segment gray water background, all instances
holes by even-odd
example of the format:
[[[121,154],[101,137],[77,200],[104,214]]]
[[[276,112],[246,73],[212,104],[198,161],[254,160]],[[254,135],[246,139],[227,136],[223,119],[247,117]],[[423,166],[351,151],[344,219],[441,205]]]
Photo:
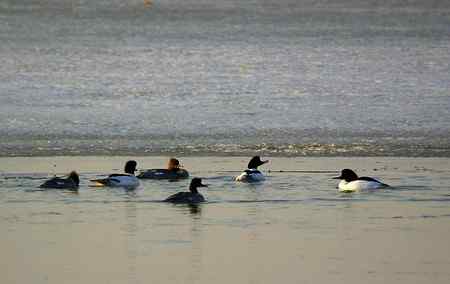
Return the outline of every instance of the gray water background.
[[[271,162],[260,168],[267,176],[265,183],[255,184],[236,183],[233,179],[247,165],[248,157],[179,157],[192,176],[201,177],[209,187],[199,189],[208,201],[197,206],[175,205],[160,202],[173,193],[188,190],[189,180],[175,182],[142,180],[139,189],[128,191],[123,189],[91,187],[90,180],[121,171],[126,157],[7,157],[0,158],[0,248],[0,283],[279,283],[393,283],[397,284],[426,283],[449,283],[450,246],[447,237],[450,232],[449,158],[350,157],[324,157],[268,158]],[[353,168],[359,175],[371,176],[391,185],[385,189],[346,194],[336,191],[337,181],[332,178],[343,168]],[[43,190],[37,187],[54,174],[64,174],[73,169],[79,172],[81,181],[79,191]],[[139,168],[155,168],[163,166],[168,157],[135,157]]]
[[[268,1],[160,0],[146,6],[143,1],[75,1],[61,0],[20,1],[4,0],[0,4],[0,155],[5,156],[26,155],[141,154],[180,153],[186,155],[221,154],[320,155],[450,156],[450,75],[450,1]]]

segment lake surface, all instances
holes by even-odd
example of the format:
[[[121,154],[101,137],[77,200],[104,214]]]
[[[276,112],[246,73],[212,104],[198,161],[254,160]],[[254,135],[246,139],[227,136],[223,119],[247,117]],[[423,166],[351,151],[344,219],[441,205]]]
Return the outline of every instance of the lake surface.
[[[450,75],[450,1],[256,0],[245,1],[229,0],[128,0],[2,0],[0,6],[0,283],[217,283],[450,283],[450,191]],[[187,189],[188,182],[143,181],[136,191],[91,188],[87,180],[122,170],[125,161],[134,156],[141,168],[163,168],[169,156],[178,156],[192,175],[202,177],[210,186],[202,191],[208,201],[198,206],[175,206],[159,202],[174,192]],[[354,168],[358,174],[377,177],[394,187],[378,191],[349,194],[337,193],[335,177],[342,168]],[[262,168],[269,177],[262,185],[236,184],[233,179],[255,153],[269,157],[272,163]],[[80,172],[82,181],[78,193],[38,189],[39,184],[55,174],[65,174],[74,169]]]
[[[5,283],[272,283],[278,282],[289,283],[449,283],[450,247],[448,240],[450,232],[450,162],[448,158],[270,158],[270,163],[260,168],[269,176],[264,183],[257,185],[235,183],[232,178],[248,163],[248,157],[180,157],[181,163],[195,176],[202,177],[209,187],[201,190],[208,201],[196,207],[165,204],[160,201],[174,192],[186,190],[189,182],[143,181],[136,191],[90,188],[88,179],[123,170],[124,157],[40,157],[34,158],[0,158],[0,251],[0,282]],[[376,177],[394,187],[378,191],[344,194],[337,192],[337,181],[332,179],[342,168],[352,168],[361,175]],[[81,185],[78,193],[53,190],[41,191],[37,186],[56,173],[65,173],[76,168],[80,173]],[[165,165],[167,157],[134,157],[140,168],[159,168]],[[285,172],[294,170],[319,172]]]
[[[0,156],[38,155],[136,155],[170,153],[200,155],[249,155],[261,151],[269,155],[312,156],[450,156],[449,76],[450,48],[450,1],[306,1],[283,0],[275,1],[156,0],[146,6],[142,0],[119,1],[43,0],[38,1],[4,0],[0,4]]]

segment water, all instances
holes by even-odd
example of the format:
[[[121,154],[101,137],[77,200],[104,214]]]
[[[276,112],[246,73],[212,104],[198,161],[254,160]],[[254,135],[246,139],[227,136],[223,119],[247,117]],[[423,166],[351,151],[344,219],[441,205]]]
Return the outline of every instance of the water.
[[[139,155],[169,153],[198,155],[251,154],[256,152],[273,155],[369,156],[449,156],[450,118],[449,114],[450,6],[447,1],[382,1],[364,1],[247,1],[155,1],[149,6],[141,1],[92,1],[70,0],[6,1],[0,3],[0,150],[1,156],[34,155]]]
[[[0,157],[0,283],[278,283],[449,283],[449,226],[450,88],[450,5],[448,1],[322,1],[144,0],[4,0],[0,2]],[[175,206],[159,202],[171,194],[187,188],[188,182],[143,181],[138,191],[90,188],[87,180],[122,170],[124,162],[133,155],[142,168],[162,168],[169,155],[178,156],[192,175],[201,177],[211,186],[202,191],[208,201],[200,206]],[[354,168],[359,174],[378,177],[394,188],[354,194],[338,194],[334,177],[341,168]],[[236,184],[232,177],[247,165],[248,156],[256,153],[270,157],[271,163],[263,168],[269,178],[261,185]],[[54,174],[64,174],[75,168],[82,175],[79,193],[38,189],[38,185]],[[276,170],[316,170],[321,172],[281,173]],[[398,158],[402,156],[431,158]],[[32,158],[12,156],[42,156]]]
[[[0,247],[1,251],[0,280],[5,283],[160,283],[273,283],[279,281],[286,283],[362,283],[422,283],[449,283],[450,254],[447,237],[450,231],[449,159],[422,158],[270,158],[270,164],[262,167],[269,177],[262,185],[235,184],[232,180],[235,171],[246,165],[247,157],[182,157],[181,161],[193,176],[201,176],[210,187],[201,190],[208,201],[196,207],[166,204],[160,201],[171,194],[186,189],[189,182],[143,181],[137,191],[89,188],[88,179],[119,171],[124,161],[124,157],[44,157],[40,158],[0,158],[0,166]],[[330,178],[344,167],[353,167],[359,174],[376,177],[392,185],[391,189],[351,194],[341,194],[336,190],[337,181]],[[37,186],[54,173],[66,172],[74,168],[80,172],[81,185],[78,193],[51,190],[41,191]],[[141,168],[161,167],[168,157],[135,157]],[[276,170],[319,170],[321,173],[280,173]]]

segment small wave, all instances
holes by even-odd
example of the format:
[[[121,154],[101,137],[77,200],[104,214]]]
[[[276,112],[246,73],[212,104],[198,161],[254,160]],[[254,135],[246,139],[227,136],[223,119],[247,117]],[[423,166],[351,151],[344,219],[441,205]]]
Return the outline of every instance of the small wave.
[[[47,174],[38,175],[40,174],[32,175],[26,175],[8,174],[1,174],[0,177],[4,179],[5,180],[42,180],[49,177],[48,176]]]
[[[53,211],[48,211],[50,212],[39,212],[31,213],[30,216],[41,216],[54,215],[58,216],[63,215],[62,213]]]
[[[4,202],[6,203],[15,203],[19,204],[24,203],[48,203],[48,201],[47,200],[37,199],[9,199]]]
[[[341,198],[343,199],[331,198],[309,198],[305,199],[267,199],[251,200],[239,199],[233,200],[234,199],[217,200],[209,200],[201,204],[243,204],[266,203],[274,204],[295,203],[302,203],[314,201],[337,202],[350,201],[355,202],[368,201],[365,199],[349,199]],[[106,204],[129,203],[140,203],[163,204],[170,204],[163,200],[141,199],[127,199],[125,200],[70,200],[71,203],[98,204]],[[42,202],[47,202],[43,200],[11,200],[6,202],[15,203]],[[67,200],[59,200],[65,202]]]
[[[400,201],[417,202],[450,202],[450,198],[405,198],[404,200],[400,200]]]
[[[432,187],[426,186],[408,185],[404,185],[400,186],[392,186],[388,188],[388,190],[401,191],[428,191],[432,190]]]
[[[265,200],[229,200],[213,201],[209,201],[207,202],[212,204],[216,203],[234,203],[238,204],[249,203],[292,203],[303,202],[306,200],[300,199],[269,199]]]
[[[420,219],[439,218],[445,218],[450,217],[450,214],[444,214],[434,215],[422,214],[424,215],[406,216],[399,215],[387,217],[382,217],[374,216],[368,218],[370,219]]]
[[[450,157],[450,145],[435,146],[427,145],[392,144],[364,143],[337,144],[331,143],[280,144],[272,143],[250,144],[238,144],[214,143],[212,138],[210,144],[201,143],[189,144],[179,144],[175,141],[190,141],[193,137],[178,137],[169,142],[166,137],[160,139],[152,137],[139,139],[127,138],[118,138],[92,137],[84,139],[60,139],[55,136],[54,140],[26,139],[22,139],[15,141],[1,141],[0,146],[0,156],[8,157],[21,156],[61,156],[73,155],[77,156],[96,155],[132,155],[136,156],[171,155],[202,156],[206,155],[223,156],[249,156],[257,154],[286,157],[309,156],[325,157],[330,156],[394,156],[417,157]],[[152,141],[152,145],[148,146],[148,141]]]

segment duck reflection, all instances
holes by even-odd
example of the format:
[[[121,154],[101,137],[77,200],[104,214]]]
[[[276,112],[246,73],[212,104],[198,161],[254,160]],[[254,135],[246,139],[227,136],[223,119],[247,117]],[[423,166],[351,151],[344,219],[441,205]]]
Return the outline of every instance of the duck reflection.
[[[196,217],[201,216],[202,212],[202,204],[174,204],[173,206],[176,208],[178,208],[178,211],[182,213],[191,215],[194,217]]]
[[[202,211],[202,208],[200,204],[187,204],[187,208],[189,209],[189,213],[192,215],[201,215]]]

